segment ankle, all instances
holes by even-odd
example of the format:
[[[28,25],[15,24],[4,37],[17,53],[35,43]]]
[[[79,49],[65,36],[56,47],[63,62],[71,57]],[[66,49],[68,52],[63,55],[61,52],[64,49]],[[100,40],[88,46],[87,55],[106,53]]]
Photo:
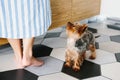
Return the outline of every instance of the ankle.
[[[29,50],[26,51],[25,49],[23,52],[23,57],[32,57],[32,50],[31,49]]]

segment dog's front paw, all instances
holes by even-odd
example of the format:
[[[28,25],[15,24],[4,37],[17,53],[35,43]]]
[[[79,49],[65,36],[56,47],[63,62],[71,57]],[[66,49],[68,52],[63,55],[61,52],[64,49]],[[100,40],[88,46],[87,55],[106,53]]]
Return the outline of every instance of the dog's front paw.
[[[77,72],[78,71],[80,70],[80,67],[78,66],[73,66],[73,70]]]
[[[71,64],[67,62],[65,63],[65,67],[71,67]]]

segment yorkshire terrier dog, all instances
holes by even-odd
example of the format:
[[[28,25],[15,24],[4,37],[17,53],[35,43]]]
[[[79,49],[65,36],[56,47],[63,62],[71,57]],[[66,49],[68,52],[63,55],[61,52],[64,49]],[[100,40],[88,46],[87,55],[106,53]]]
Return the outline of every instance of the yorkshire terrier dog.
[[[95,38],[92,33],[93,32],[91,32],[87,30],[88,26],[85,24],[81,25],[77,23],[75,24],[74,24],[70,22],[68,22],[66,28],[66,33],[68,37],[67,40],[67,46],[66,50],[65,63],[66,61],[65,66],[70,67],[72,66],[73,70],[78,71],[80,70],[80,66],[81,66],[85,58],[85,54],[87,50],[90,50],[91,52],[91,54],[89,58],[91,59],[95,59],[96,57],[96,53],[95,42]]]

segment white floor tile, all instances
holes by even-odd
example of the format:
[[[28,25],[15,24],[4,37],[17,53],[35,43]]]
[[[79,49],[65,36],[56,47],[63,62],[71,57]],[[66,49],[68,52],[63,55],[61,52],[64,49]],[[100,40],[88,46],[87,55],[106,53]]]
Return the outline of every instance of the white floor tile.
[[[107,27],[107,24],[103,23],[91,23],[87,25],[92,28],[98,29],[98,33],[105,35],[111,36],[116,35],[120,35],[120,31],[118,30],[111,29]]]
[[[67,75],[63,73],[54,73],[56,74],[52,74],[44,76],[41,76],[37,79],[40,80],[79,80],[71,76]]]
[[[43,41],[43,38],[35,38],[34,43],[34,45],[39,44]]]
[[[110,29],[102,28],[104,29],[100,29],[99,28],[98,33],[105,35],[112,36],[116,35],[120,35],[120,31],[118,30]]]
[[[2,55],[0,57],[0,72],[11,70],[17,69],[17,65],[14,60],[14,54],[13,53],[10,53]]]
[[[60,37],[65,38],[67,38],[66,32],[65,31],[61,33]]]
[[[100,37],[96,38],[95,37],[96,42],[103,43],[101,42],[106,42],[110,41],[110,37],[106,35],[101,35],[100,33]]]
[[[63,61],[65,61],[65,48],[55,48],[57,49],[53,49],[50,56],[54,57]]]
[[[49,38],[45,39],[42,43],[44,45],[46,45],[52,48],[62,48],[66,47],[66,44],[67,40],[63,38]]]
[[[99,46],[100,49],[113,53],[119,53],[120,51],[120,43],[109,41],[108,42],[100,43]]]
[[[100,30],[98,29],[103,29],[107,27],[106,24],[100,23],[90,23],[89,22],[88,27],[94,28]]]
[[[30,66],[26,68],[25,69],[39,76],[44,75],[50,74],[58,72],[61,72],[62,67],[64,62],[55,58],[48,56],[50,57],[42,57],[37,59],[42,59],[44,61],[44,65],[39,67],[36,67]]]
[[[81,24],[87,24],[88,23],[88,19],[83,19],[85,20],[81,20],[80,23]]]
[[[90,50],[89,52],[87,52],[86,56],[87,60],[98,64],[103,64],[116,62],[115,54],[102,50],[98,49],[96,51],[96,59],[94,60],[89,59],[89,57],[91,54]]]
[[[113,63],[104,65],[101,66],[102,75],[109,78],[113,80],[120,80],[120,63],[116,62],[117,63]]]

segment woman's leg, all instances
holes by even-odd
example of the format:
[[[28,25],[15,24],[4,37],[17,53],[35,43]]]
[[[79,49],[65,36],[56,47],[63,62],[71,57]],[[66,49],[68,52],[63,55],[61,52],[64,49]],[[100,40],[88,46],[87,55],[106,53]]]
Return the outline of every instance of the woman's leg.
[[[33,52],[32,51],[32,47],[34,42],[34,38],[26,38],[28,39],[23,39],[23,58],[22,62],[24,66],[28,66],[31,65],[36,66],[40,66],[44,63],[42,62],[44,61],[38,60],[32,56]]]
[[[17,62],[16,63],[18,64],[18,68],[23,68],[22,61],[22,54],[23,56],[22,51],[22,45],[21,41],[22,43],[21,39],[8,39],[8,41],[13,49],[13,50],[15,54],[15,59]]]

